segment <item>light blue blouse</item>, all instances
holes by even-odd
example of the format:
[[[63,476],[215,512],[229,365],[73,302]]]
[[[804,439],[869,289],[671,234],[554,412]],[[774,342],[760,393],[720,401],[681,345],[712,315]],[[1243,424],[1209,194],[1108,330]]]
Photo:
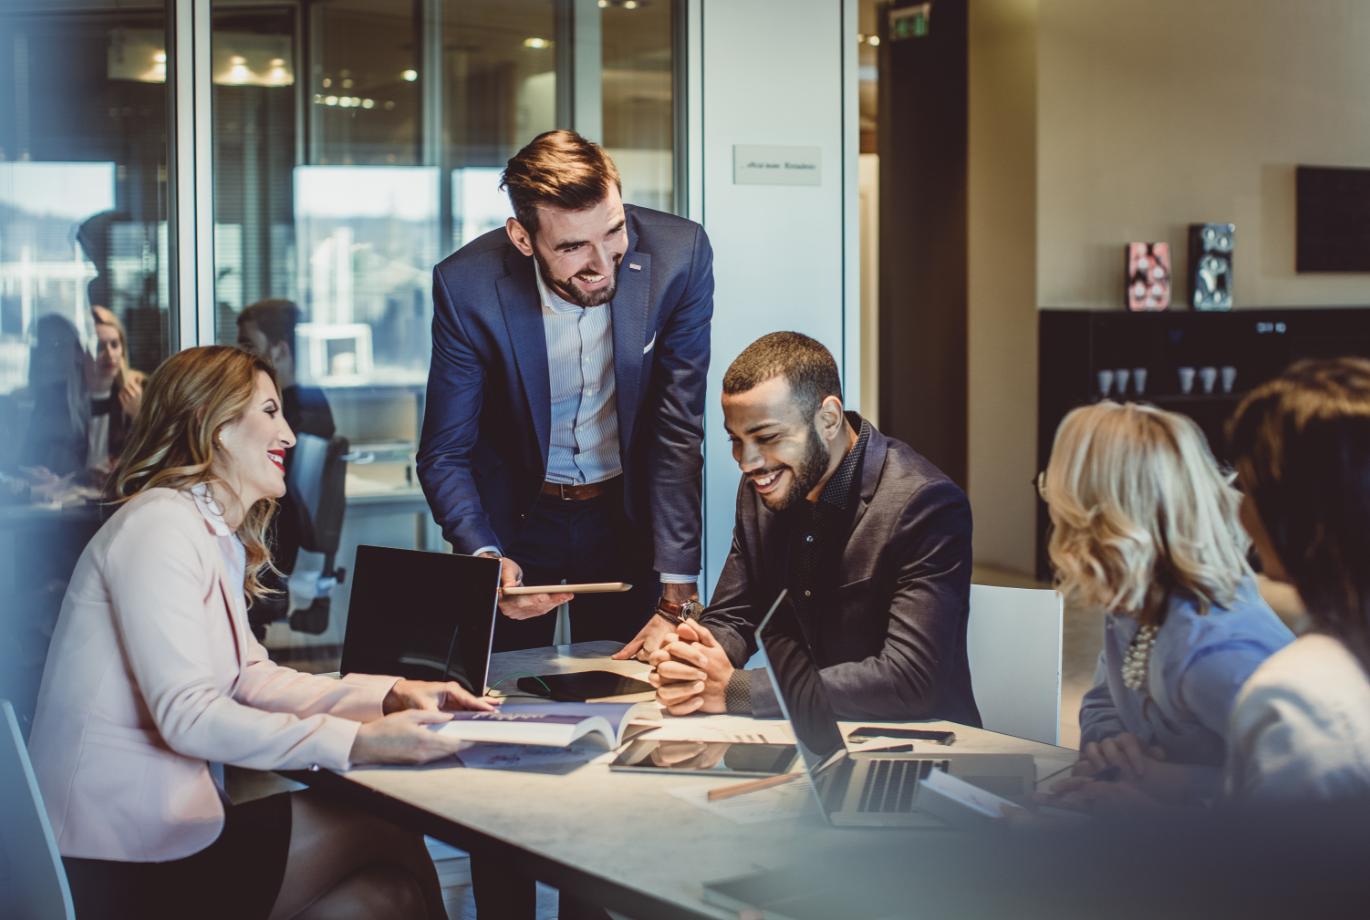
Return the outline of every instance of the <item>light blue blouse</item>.
[[[1084,696],[1080,710],[1081,744],[1100,741],[1112,735],[1130,731],[1148,746],[1161,746],[1169,762],[1221,766],[1225,757],[1225,734],[1236,697],[1249,676],[1270,656],[1293,640],[1293,635],[1262,599],[1252,577],[1241,582],[1231,607],[1213,607],[1201,616],[1196,599],[1187,593],[1174,593],[1151,651],[1145,686],[1137,691],[1123,685],[1122,664],[1140,624],[1130,617],[1109,614],[1105,618],[1105,635],[1093,686]]]

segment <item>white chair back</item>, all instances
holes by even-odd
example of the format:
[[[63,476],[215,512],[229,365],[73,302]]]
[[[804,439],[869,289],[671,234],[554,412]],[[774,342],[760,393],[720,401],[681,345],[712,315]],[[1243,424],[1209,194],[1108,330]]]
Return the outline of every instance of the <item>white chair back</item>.
[[[0,840],[0,916],[52,920],[74,918],[74,908],[66,876],[13,708],[8,700],[0,700],[0,768]]]
[[[986,730],[1053,744],[1059,744],[1063,626],[1063,600],[1055,590],[1027,589],[971,585],[967,646],[974,695]]]

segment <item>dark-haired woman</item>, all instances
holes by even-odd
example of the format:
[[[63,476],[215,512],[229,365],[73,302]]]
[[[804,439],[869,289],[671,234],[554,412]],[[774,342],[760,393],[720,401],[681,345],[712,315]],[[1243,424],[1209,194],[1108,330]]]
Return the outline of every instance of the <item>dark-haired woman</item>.
[[[1228,739],[1228,793],[1237,798],[1273,800],[1333,800],[1370,798],[1370,547],[1370,360],[1337,359],[1302,362],[1245,397],[1231,424],[1230,439],[1244,494],[1243,517],[1269,576],[1295,586],[1311,623],[1307,632],[1262,664],[1244,687],[1235,707]]]

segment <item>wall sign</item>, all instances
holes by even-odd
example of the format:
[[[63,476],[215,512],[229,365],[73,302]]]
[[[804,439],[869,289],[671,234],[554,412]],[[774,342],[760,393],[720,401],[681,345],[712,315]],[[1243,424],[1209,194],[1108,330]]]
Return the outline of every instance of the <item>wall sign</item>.
[[[734,145],[734,184],[758,185],[817,186],[821,184],[821,148],[813,146]]]

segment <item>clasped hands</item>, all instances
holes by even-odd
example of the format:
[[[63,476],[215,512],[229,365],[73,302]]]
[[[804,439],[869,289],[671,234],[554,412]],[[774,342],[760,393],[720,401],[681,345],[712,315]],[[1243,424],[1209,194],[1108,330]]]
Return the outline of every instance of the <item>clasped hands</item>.
[[[648,656],[648,661],[654,667],[647,679],[657,690],[657,700],[672,716],[682,716],[697,712],[706,713],[722,713],[726,711],[725,690],[735,670],[727,654],[705,626],[693,620],[687,620],[674,627],[674,632],[666,634],[658,648]]]

